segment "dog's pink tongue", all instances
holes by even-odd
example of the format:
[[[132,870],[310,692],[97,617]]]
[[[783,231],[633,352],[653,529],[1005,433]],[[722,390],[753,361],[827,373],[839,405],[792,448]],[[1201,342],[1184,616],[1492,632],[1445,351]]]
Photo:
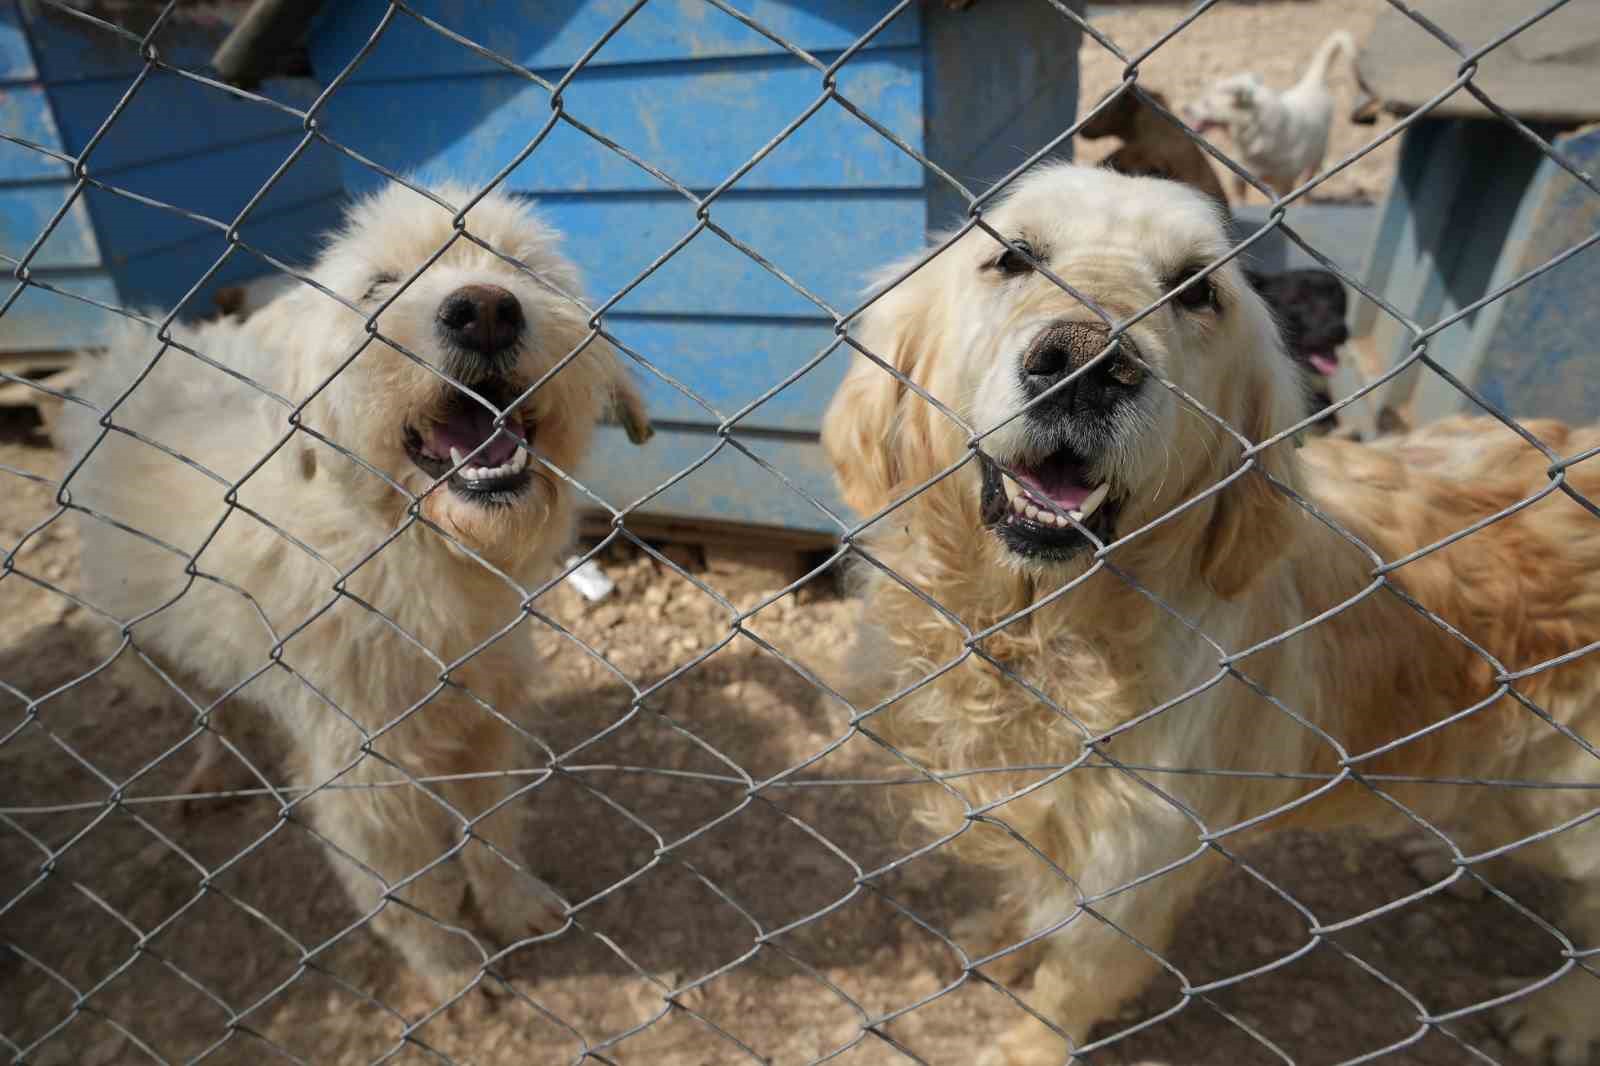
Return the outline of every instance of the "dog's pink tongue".
[[[1078,509],[1096,487],[1087,483],[1088,477],[1083,468],[1073,463],[1052,457],[1036,468],[1029,469],[1020,468],[1016,471],[1018,480],[1030,493],[1047,500],[1064,510]]]
[[[1331,352],[1314,352],[1307,355],[1307,361],[1317,372],[1325,376],[1332,376],[1337,370],[1339,363],[1337,355]]]
[[[502,465],[514,456],[517,445],[515,433],[516,421],[510,420],[498,433],[494,432],[494,415],[488,410],[475,402],[456,406],[447,421],[433,426],[430,436],[431,451],[441,458],[448,457],[452,448],[459,449],[464,455],[469,454],[494,433],[493,440],[468,461],[470,466],[491,468]]]

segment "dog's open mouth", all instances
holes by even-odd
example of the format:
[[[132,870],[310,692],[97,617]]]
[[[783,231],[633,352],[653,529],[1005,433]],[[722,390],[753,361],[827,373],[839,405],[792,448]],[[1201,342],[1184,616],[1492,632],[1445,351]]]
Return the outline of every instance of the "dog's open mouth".
[[[980,454],[983,476],[981,512],[985,526],[992,528],[1010,550],[1024,557],[1057,561],[1067,559],[1094,545],[1078,526],[1083,526],[1104,544],[1114,539],[1113,532],[1121,500],[1112,497],[1110,484],[1091,475],[1084,457],[1065,447],[1035,463],[1015,462],[1009,464],[1016,478],[1002,472],[996,464]]]
[[[532,480],[529,449],[534,439],[536,423],[513,410],[497,430],[494,413],[473,398],[452,390],[431,418],[405,430],[404,446],[413,463],[431,477],[439,479],[464,462],[448,479],[449,490],[462,498],[482,503],[509,503],[526,491]],[[507,384],[492,383],[475,386],[477,392],[502,410],[519,395]]]

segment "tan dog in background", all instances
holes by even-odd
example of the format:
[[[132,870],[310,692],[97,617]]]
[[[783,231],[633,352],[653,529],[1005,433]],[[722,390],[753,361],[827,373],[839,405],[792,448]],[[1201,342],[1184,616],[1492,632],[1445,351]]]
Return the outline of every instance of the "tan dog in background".
[[[1393,589],[1374,587],[1374,571],[1545,489],[1550,460],[1495,423],[1461,420],[1375,448],[1335,441],[1279,442],[1244,461],[1240,441],[1178,396],[1169,383],[1257,443],[1303,418],[1303,389],[1264,304],[1233,262],[1198,276],[1229,249],[1215,204],[1185,185],[1060,165],[1026,174],[985,218],[1028,256],[975,229],[877,299],[863,315],[858,341],[966,422],[960,426],[880,366],[858,357],[826,416],[823,439],[849,503],[866,516],[896,505],[857,542],[913,589],[868,566],[858,658],[862,706],[911,690],[863,723],[932,772],[1041,765],[1071,769],[957,775],[921,791],[915,814],[963,855],[1006,872],[1013,917],[994,927],[1003,944],[1041,935],[1029,1003],[1076,1046],[1146,984],[1190,899],[1256,829],[1361,825],[1388,832],[1414,828],[1397,803],[1450,832],[1468,857],[1585,816],[1595,801],[1583,789],[1451,788],[1415,778],[1600,781],[1600,659],[1554,660],[1600,640],[1600,517],[1558,492],[1392,572]],[[1499,1010],[1518,1048],[1576,1065],[1600,1032],[1596,978],[1575,970]],[[1573,905],[1555,923],[1579,950],[1600,944],[1600,849],[1595,820],[1512,852],[1574,883]],[[1063,1037],[1029,1018],[999,1039],[986,1064],[1057,1066],[1069,1053]],[[1030,255],[1121,322],[1182,287],[1112,345],[1104,322],[1030,265]],[[1600,446],[1600,432],[1538,422],[1528,427],[1563,456]],[[1569,485],[1600,503],[1600,458],[1568,469]],[[1479,644],[1482,655],[1411,607],[1410,596]],[[1372,550],[1351,542],[1290,497],[1297,493]],[[1550,974],[1573,967],[1550,937]],[[1537,713],[1501,688],[1498,663],[1514,673],[1509,684]],[[959,618],[961,626],[926,606],[921,591]],[[967,637],[1018,617],[979,641]]]
[[[609,346],[593,342],[536,389],[532,387],[588,339],[587,313],[570,298],[579,281],[552,232],[524,205],[495,193],[470,208],[465,229],[507,260],[462,237],[405,285],[453,237],[453,212],[399,185],[357,204],[309,274],[354,308],[302,284],[240,320],[230,317],[175,331],[179,342],[232,372],[216,369],[129,324],[94,363],[86,397],[102,411],[162,352],[153,369],[110,417],[162,448],[114,431],[100,440],[99,413],[72,404],[65,430],[74,457],[88,456],[64,484],[81,516],[86,600],[125,624],[133,643],[180,683],[192,710],[225,735],[249,707],[269,711],[291,741],[293,786],[291,816],[320,834],[356,908],[444,993],[461,987],[494,948],[560,925],[562,901],[520,866],[526,780],[485,773],[528,766],[512,721],[538,698],[537,660],[521,621],[523,596],[549,577],[573,533],[572,489],[543,463],[572,472],[588,453],[595,420],[615,401],[643,416],[629,380]],[[185,788],[220,788],[235,762],[208,731],[195,740],[205,753]],[[446,186],[433,191],[445,203],[467,203],[471,190]],[[304,401],[303,432],[290,433],[290,410]],[[361,346],[372,314],[383,341]],[[211,473],[192,468],[160,448],[188,457]]]

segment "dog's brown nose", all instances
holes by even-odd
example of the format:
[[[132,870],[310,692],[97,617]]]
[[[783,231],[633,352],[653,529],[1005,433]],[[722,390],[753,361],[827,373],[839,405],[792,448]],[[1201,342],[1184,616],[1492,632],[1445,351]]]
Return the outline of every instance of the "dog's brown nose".
[[[514,345],[522,335],[525,323],[521,305],[512,293],[498,286],[474,284],[461,287],[447,297],[440,306],[438,320],[441,328],[451,341],[463,348],[484,355],[494,355]]]
[[[1087,364],[1107,348],[1111,333],[1105,324],[1096,322],[1057,322],[1040,331],[1024,355],[1021,375],[1025,392],[1031,398],[1041,394]],[[1090,370],[1055,392],[1046,403],[1071,412],[1090,413],[1108,411],[1116,402],[1133,392],[1144,380],[1144,370],[1138,365],[1139,351],[1131,337],[1122,335],[1116,350]]]

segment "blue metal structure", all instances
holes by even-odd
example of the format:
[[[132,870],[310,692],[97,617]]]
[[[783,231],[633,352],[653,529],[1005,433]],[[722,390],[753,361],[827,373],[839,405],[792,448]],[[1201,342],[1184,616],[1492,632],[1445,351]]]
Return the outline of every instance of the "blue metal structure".
[[[817,306],[712,232],[702,232],[606,313],[607,326],[620,340],[695,391],[712,411],[652,375],[640,374],[659,432],[646,449],[632,449],[612,430],[583,481],[614,506],[631,503],[714,449],[718,424],[795,372],[834,340],[832,321]],[[836,71],[839,94],[975,189],[982,189],[1067,130],[1076,115],[1078,36],[1049,5],[989,0],[970,13],[919,4],[888,25]],[[718,186],[810,107],[824,91],[822,74],[763,35],[701,0],[656,0],[634,13],[565,86],[560,104],[568,114],[699,194]],[[929,229],[954,221],[960,203],[915,160],[835,101],[830,100],[711,205],[709,218],[836,309],[854,306],[869,271],[922,246]],[[327,105],[323,124],[330,137],[392,170],[485,180],[516,157],[550,121],[553,100],[539,84],[405,16],[396,17]],[[534,197],[567,240],[593,295],[603,299],[623,289],[697,226],[694,203],[589,134],[562,122],[508,178],[507,188]],[[627,13],[625,0],[419,0],[414,10],[554,83]],[[833,523],[758,464],[726,448],[645,509],[654,514],[832,532]],[[738,422],[736,436],[804,490],[834,505],[831,475],[816,442],[820,416],[851,354],[844,348]],[[739,0],[735,6],[785,39],[829,63],[870,30],[887,6],[850,0]],[[365,46],[390,5],[380,0],[343,0],[326,6],[308,44],[317,78],[330,82]],[[346,185],[357,193],[384,180],[361,162],[346,160]]]

